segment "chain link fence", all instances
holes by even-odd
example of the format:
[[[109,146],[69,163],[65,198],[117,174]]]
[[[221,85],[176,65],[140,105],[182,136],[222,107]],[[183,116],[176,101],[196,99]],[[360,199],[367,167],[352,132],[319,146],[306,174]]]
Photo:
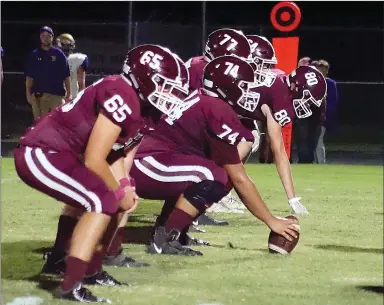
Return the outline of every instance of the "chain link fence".
[[[324,58],[331,63],[330,76],[337,81],[340,101],[338,112],[338,118],[341,125],[354,127],[353,135],[347,140],[348,132],[344,132],[341,139],[335,139],[341,142],[348,141],[380,143],[379,133],[371,131],[380,128],[384,102],[383,49],[384,30],[375,29],[307,28],[303,27],[294,33],[300,37],[300,57],[309,56],[314,59]],[[46,23],[6,22],[2,21],[2,45],[5,53],[3,58],[4,74],[4,81],[1,93],[2,99],[2,137],[9,135],[13,137],[20,135],[32,122],[32,113],[25,96],[25,78],[23,73],[28,55],[39,43],[38,31],[41,25]],[[129,40],[130,34],[127,23],[57,23],[49,24],[57,35],[64,32],[71,33],[75,38],[78,51],[88,55],[90,62],[87,79],[87,85],[105,75],[119,73],[124,58],[130,44]],[[159,44],[170,48],[186,60],[201,53],[203,42],[201,26],[187,26],[176,24],[150,23],[132,23],[132,46],[148,43]],[[270,38],[280,36],[273,28],[259,25],[247,27],[236,27],[248,34],[260,34]],[[205,33],[209,33],[224,26],[208,26]]]

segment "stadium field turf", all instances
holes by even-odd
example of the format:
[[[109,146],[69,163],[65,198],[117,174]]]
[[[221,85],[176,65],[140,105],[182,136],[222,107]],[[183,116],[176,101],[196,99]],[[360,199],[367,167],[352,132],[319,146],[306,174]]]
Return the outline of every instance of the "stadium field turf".
[[[142,200],[126,229],[126,240],[133,242],[124,244],[126,253],[138,260],[148,262],[152,266],[142,269],[105,268],[119,280],[132,285],[128,287],[118,288],[91,287],[94,293],[112,300],[113,304],[124,305],[187,305],[210,304],[233,305],[278,305],[282,304],[309,305],[326,305],[383,304],[383,174],[381,166],[303,165],[292,165],[297,193],[311,213],[309,217],[300,217],[301,233],[299,244],[292,254],[285,257],[269,254],[266,247],[269,230],[247,212],[243,214],[216,214],[214,218],[229,220],[231,226],[219,228],[205,227],[207,233],[193,233],[196,237],[210,241],[212,247],[198,247],[204,253],[204,257],[175,257],[159,255],[153,256],[145,253],[143,244],[161,206],[160,202]],[[55,236],[61,205],[54,200],[29,188],[18,179],[11,158],[2,158],[2,241],[1,248],[2,304],[16,304],[14,298],[31,296],[39,297],[42,305],[74,304],[53,299],[45,289],[52,289],[51,282],[43,281],[39,287],[35,277],[43,265],[41,249],[51,246]],[[247,164],[248,173],[258,187],[274,215],[285,216],[289,214],[287,201],[274,165]]]

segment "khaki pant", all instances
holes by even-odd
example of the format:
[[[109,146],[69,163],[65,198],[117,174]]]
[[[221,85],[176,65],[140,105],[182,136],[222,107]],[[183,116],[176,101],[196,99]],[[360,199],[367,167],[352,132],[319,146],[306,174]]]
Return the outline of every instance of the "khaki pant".
[[[327,163],[326,162],[326,154],[324,142],[324,137],[326,130],[327,129],[323,126],[321,126],[321,130],[316,148],[315,153],[315,162],[321,164]]]
[[[59,96],[46,93],[44,93],[39,97],[37,97],[35,102],[32,104],[32,108],[33,114],[35,120],[41,116],[46,114],[50,112],[60,105],[64,104],[64,100],[62,96]]]

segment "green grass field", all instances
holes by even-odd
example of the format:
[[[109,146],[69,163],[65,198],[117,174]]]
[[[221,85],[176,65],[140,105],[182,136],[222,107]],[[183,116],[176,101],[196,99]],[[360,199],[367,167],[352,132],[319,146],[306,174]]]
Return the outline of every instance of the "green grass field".
[[[283,257],[269,254],[266,248],[268,229],[248,213],[240,215],[217,214],[216,219],[229,219],[231,226],[222,228],[205,227],[207,234],[195,233],[198,238],[209,240],[214,246],[199,248],[205,253],[203,257],[185,257],[151,256],[144,253],[144,245],[138,243],[139,237],[147,232],[160,208],[160,202],[142,201],[127,229],[127,239],[136,240],[136,244],[125,244],[126,252],[139,260],[149,262],[151,266],[144,269],[107,269],[115,278],[133,285],[125,288],[91,288],[96,294],[110,298],[114,304],[188,305],[208,304],[236,305],[240,304],[259,305],[269,304],[324,305],[383,304],[383,295],[360,289],[361,286],[383,286],[383,195],[382,166],[292,165],[297,192],[303,198],[303,202],[311,212],[310,216],[301,218],[301,238],[298,246],[290,256]],[[52,245],[56,231],[57,220],[62,205],[29,188],[17,179],[12,159],[4,158],[2,162],[2,273],[2,304],[6,304],[21,296],[37,296],[43,299],[43,305],[74,304],[54,300],[48,292],[39,288],[33,277],[39,272],[43,264],[42,255],[36,250]],[[288,212],[286,199],[274,165],[247,165],[249,174],[255,182],[264,198],[275,215],[286,216]],[[228,247],[228,241],[233,244],[235,248]]]

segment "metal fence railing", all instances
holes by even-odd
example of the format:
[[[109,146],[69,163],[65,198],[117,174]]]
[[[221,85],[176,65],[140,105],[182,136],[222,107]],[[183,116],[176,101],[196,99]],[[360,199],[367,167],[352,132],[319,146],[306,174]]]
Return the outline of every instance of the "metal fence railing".
[[[338,116],[340,123],[355,126],[364,126],[381,125],[384,97],[383,55],[384,51],[383,30],[377,29],[308,28],[302,27],[293,34],[300,36],[300,45],[299,56],[309,56],[315,59],[323,58],[329,61],[331,66],[330,76],[338,81],[340,104],[338,111]],[[136,23],[131,24],[131,34],[128,29],[128,23],[60,23],[50,24],[57,35],[67,31],[75,37],[78,51],[86,53],[90,60],[90,66],[88,71],[87,84],[106,74],[119,73],[131,36],[133,46],[145,43],[161,44],[173,50],[186,60],[201,53],[202,45],[202,31],[201,26],[188,26],[177,24],[151,23]],[[5,74],[2,90],[2,134],[20,134],[32,121],[32,114],[25,97],[25,88],[23,72],[28,54],[38,45],[38,28],[46,22],[10,22],[2,21],[2,46],[5,52],[3,63]],[[260,34],[270,38],[279,35],[270,27],[258,25],[247,27],[243,26],[235,27],[249,34]],[[215,26],[207,25],[206,34],[223,26]]]

